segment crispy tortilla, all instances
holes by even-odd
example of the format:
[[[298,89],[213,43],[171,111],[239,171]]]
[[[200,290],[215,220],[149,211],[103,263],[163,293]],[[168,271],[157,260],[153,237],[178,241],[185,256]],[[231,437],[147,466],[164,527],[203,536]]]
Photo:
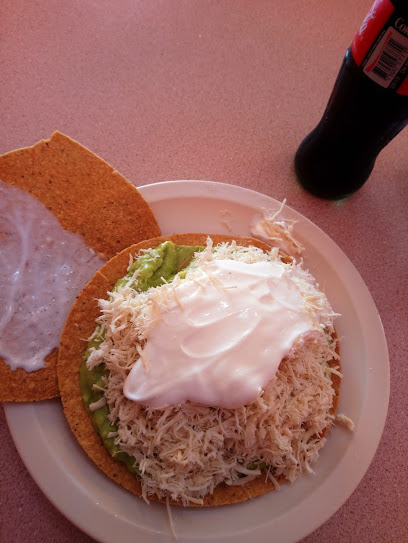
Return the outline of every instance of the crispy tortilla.
[[[39,200],[55,215],[66,230],[82,236],[86,244],[109,259],[128,246],[139,241],[160,235],[160,229],[151,208],[134,186],[103,160],[75,141],[56,131],[49,139],[41,141],[31,147],[12,151],[0,157],[0,180],[26,191]],[[56,372],[57,348],[47,356],[45,368],[29,373],[20,368],[13,372],[0,357],[0,401],[33,401],[57,397],[59,393]]]
[[[95,331],[95,320],[100,314],[97,299],[106,297],[106,293],[113,287],[117,279],[125,275],[129,262],[129,254],[135,255],[141,249],[154,248],[164,241],[169,240],[181,245],[205,245],[208,236],[204,234],[194,234],[190,233],[161,237],[139,243],[128,248],[117,255],[101,268],[81,293],[73,306],[65,325],[61,338],[58,361],[58,380],[62,403],[67,420],[80,445],[88,455],[106,475],[136,495],[141,496],[141,487],[137,477],[130,472],[124,464],[113,459],[102,443],[93,426],[91,418],[84,406],[79,383],[79,371],[87,345],[86,339]],[[219,485],[212,495],[207,496],[204,501],[204,506],[224,505],[241,502],[253,497],[262,495],[274,489],[273,482],[264,480],[266,476],[262,475],[242,486]],[[254,245],[266,251],[271,248],[261,241],[250,238],[235,237],[223,235],[210,235],[215,244],[235,240],[242,246]],[[337,411],[340,380],[337,376],[333,376],[333,386],[336,393],[333,404],[332,415]],[[153,496],[152,500],[163,501]],[[176,505],[181,505],[180,502],[171,502]],[[340,365],[336,359],[335,365]]]

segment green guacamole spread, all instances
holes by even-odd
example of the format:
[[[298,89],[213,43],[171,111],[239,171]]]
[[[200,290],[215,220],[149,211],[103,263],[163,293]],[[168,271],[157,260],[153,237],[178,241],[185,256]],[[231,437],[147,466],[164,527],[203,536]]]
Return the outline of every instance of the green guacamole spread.
[[[128,282],[137,269],[138,273],[132,288],[138,291],[145,291],[152,287],[156,287],[173,280],[176,274],[183,275],[195,252],[203,250],[203,246],[178,246],[170,241],[166,241],[154,249],[150,250],[138,258],[131,266],[126,276],[118,280],[114,286],[114,290]],[[95,428],[106,448],[114,458],[125,463],[128,469],[135,474],[139,471],[134,467],[135,459],[124,452],[120,451],[119,446],[114,443],[114,438],[107,436],[113,432],[117,432],[117,427],[109,422],[109,409],[108,404],[91,412],[89,405],[96,402],[102,398],[104,392],[99,389],[105,387],[104,379],[109,373],[102,363],[91,370],[87,369],[86,362],[90,354],[90,348],[97,348],[103,341],[103,336],[97,332],[89,342],[80,370],[80,388],[85,407],[90,414]]]

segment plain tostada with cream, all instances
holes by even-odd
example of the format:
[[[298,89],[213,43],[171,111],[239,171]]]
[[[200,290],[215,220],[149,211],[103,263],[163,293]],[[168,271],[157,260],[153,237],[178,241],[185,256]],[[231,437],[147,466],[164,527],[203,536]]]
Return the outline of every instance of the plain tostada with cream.
[[[61,337],[58,364],[58,382],[65,415],[80,444],[93,461],[110,477],[127,489],[145,498],[187,506],[218,505],[244,501],[272,490],[285,481],[292,482],[302,474],[312,472],[327,432],[336,419],[341,376],[338,344],[334,324],[336,315],[312,276],[293,259],[260,241],[250,238],[200,234],[177,234],[144,241],[122,251],[103,266],[86,286],[73,305]]]
[[[56,368],[59,337],[70,308],[76,296],[103,263],[131,244],[161,234],[160,229],[152,210],[137,189],[111,166],[79,143],[59,132],[54,132],[48,140],[41,141],[30,147],[19,149],[0,156],[0,307],[0,401],[36,401],[59,396]]]

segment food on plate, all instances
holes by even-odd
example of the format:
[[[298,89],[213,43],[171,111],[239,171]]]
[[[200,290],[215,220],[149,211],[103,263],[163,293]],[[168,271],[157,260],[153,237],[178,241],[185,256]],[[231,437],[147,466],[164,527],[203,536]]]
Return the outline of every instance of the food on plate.
[[[58,340],[66,315],[75,298],[87,281],[104,262],[126,247],[140,240],[160,235],[160,229],[151,208],[134,186],[105,162],[80,144],[56,131],[48,140],[40,142],[31,147],[12,151],[0,157],[0,246],[3,257],[0,264],[0,301],[5,310],[0,319],[0,378],[2,383],[0,401],[33,401],[59,396],[56,369]],[[49,328],[56,325],[58,318],[63,319],[58,330],[54,330],[52,339],[48,337]],[[42,318],[51,309],[56,309],[61,317],[48,316],[48,321]],[[70,290],[69,296],[61,296],[61,285],[64,281]],[[29,354],[20,352],[20,347],[28,346]],[[80,271],[83,267],[86,272],[78,283]],[[77,258],[80,244],[84,257]],[[47,338],[44,342],[37,343],[41,335]],[[76,286],[72,286],[73,279],[77,280]]]
[[[58,380],[65,415],[80,444],[93,461],[110,477],[127,489],[145,498],[187,506],[208,506],[239,502],[265,493],[312,470],[329,429],[336,417],[341,377],[338,344],[334,326],[335,313],[309,273],[277,249],[251,238],[197,234],[179,234],[150,240],[132,246],[115,256],[96,273],[75,302],[62,333],[58,364]]]

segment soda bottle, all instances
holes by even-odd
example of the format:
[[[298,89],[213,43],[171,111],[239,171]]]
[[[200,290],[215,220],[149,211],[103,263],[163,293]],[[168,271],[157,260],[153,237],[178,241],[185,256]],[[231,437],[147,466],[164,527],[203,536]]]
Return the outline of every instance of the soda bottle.
[[[404,0],[376,0],[368,13],[345,56],[331,95],[322,118],[317,126],[302,142],[295,156],[295,171],[301,185],[314,195],[329,199],[338,199],[346,197],[361,188],[371,173],[378,153],[408,124],[408,2]]]

